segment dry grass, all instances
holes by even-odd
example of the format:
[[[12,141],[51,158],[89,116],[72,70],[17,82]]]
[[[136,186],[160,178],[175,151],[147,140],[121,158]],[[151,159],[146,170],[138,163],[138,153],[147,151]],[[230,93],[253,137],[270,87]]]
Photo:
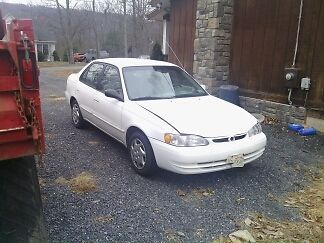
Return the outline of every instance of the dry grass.
[[[61,176],[62,177],[58,177],[55,181],[55,183],[62,185],[68,185],[69,183],[69,181],[63,177]]]
[[[96,186],[95,181],[93,176],[87,172],[83,172],[76,176],[76,177],[71,179],[70,182],[70,186],[73,191],[78,193],[82,193],[89,192],[95,190]]]
[[[81,70],[81,66],[80,69],[69,69],[57,70],[52,74],[55,76],[60,78],[64,78],[67,79],[69,75],[73,74],[71,73],[76,73],[80,71]]]
[[[38,64],[39,68],[43,68],[60,67],[72,67],[77,68],[75,67],[80,67],[80,69],[85,65],[87,64],[83,62],[79,62],[72,64],[70,64],[67,62],[58,61],[60,62],[55,61],[57,62],[38,62]]]
[[[66,66],[70,65],[66,62],[38,62],[38,66],[41,68],[52,67],[58,67]]]
[[[92,191],[94,191],[96,188],[96,183],[94,178],[90,173],[86,172],[83,172],[81,173],[75,177],[69,180],[65,179],[64,177],[60,177],[55,180],[56,183],[62,185],[66,185],[70,187],[72,191],[80,194],[85,193]]]
[[[62,96],[52,95],[48,95],[50,96],[46,97],[47,100],[56,101],[65,101],[66,99],[66,97]]]

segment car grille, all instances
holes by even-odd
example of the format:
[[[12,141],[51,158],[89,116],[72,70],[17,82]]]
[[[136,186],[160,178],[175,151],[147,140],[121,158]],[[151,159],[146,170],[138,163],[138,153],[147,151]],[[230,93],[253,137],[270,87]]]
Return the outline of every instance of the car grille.
[[[245,138],[247,134],[237,134],[239,135],[235,135],[231,137],[225,137],[213,139],[212,141],[216,143],[229,142],[235,141]]]

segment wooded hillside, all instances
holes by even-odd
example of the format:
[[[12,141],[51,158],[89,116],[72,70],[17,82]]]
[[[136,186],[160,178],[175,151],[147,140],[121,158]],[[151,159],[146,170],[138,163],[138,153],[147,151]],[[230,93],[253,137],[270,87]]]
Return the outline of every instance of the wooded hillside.
[[[97,1],[83,1],[66,1],[71,3],[69,15],[71,20],[70,35],[72,40],[74,52],[83,52],[89,49],[94,49],[107,50],[111,57],[124,57],[124,18],[122,6],[117,2],[113,6],[112,1],[101,2]],[[0,3],[0,7],[3,16],[11,15],[16,18],[32,18],[34,25],[36,39],[41,40],[52,40],[57,41],[56,46],[57,51],[62,58],[64,52],[68,52],[68,45],[66,39],[66,29],[62,28],[62,24],[66,21],[66,6],[60,6],[60,9],[56,8],[55,1],[49,0],[44,0],[44,6],[38,5],[11,4],[7,3]],[[157,22],[151,22],[145,19],[145,15],[148,9],[142,4],[148,4],[144,1],[138,0],[134,0],[127,3],[126,15],[127,29],[127,49],[129,57],[137,57],[140,55],[149,54],[154,42],[160,42],[161,36],[161,24]]]

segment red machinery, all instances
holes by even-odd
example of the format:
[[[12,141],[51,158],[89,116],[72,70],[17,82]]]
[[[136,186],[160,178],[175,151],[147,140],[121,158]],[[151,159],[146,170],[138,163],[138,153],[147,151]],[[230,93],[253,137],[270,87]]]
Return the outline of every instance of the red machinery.
[[[39,86],[39,81],[38,79],[39,73],[36,60],[32,20],[14,20],[7,27],[2,19],[0,12],[0,160],[4,160],[38,154],[41,155],[44,151],[44,134],[41,113]]]
[[[47,234],[44,225],[41,197],[34,155],[38,155],[41,162],[41,156],[44,151],[44,135],[41,114],[38,74],[39,73],[36,61],[34,40],[32,24],[32,20],[13,20],[11,24],[7,27],[0,14],[0,242],[47,242]]]

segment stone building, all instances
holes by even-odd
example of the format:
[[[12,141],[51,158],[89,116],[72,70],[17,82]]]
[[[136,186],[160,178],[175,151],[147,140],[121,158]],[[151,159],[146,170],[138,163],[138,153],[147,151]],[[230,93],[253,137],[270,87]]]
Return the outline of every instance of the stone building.
[[[181,66],[194,76],[198,81],[208,86],[209,93],[216,94],[220,85],[229,84],[239,86],[241,105],[251,112],[257,112],[287,122],[318,123],[317,126],[323,126],[324,110],[324,2],[320,0],[298,0],[294,1],[278,0],[271,1],[267,0],[152,0],[151,5],[156,8],[147,17],[163,22],[163,50],[169,61]]]

